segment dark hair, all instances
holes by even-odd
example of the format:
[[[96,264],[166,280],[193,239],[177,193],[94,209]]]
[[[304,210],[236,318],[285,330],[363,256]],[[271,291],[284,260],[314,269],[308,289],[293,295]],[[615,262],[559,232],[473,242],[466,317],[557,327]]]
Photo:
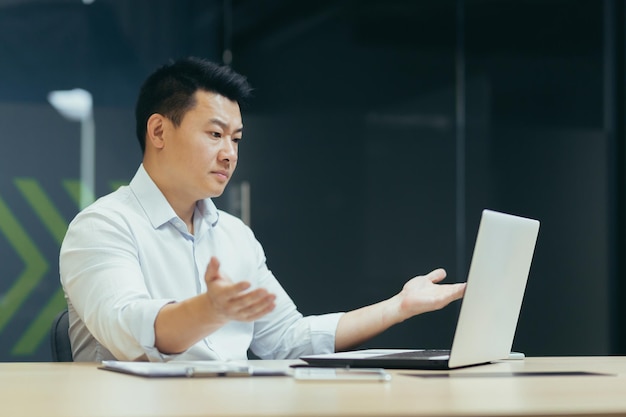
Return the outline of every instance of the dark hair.
[[[187,57],[167,64],[159,68],[147,78],[141,88],[135,109],[136,125],[136,134],[143,152],[145,152],[145,139],[148,120],[152,114],[158,113],[170,119],[175,126],[179,126],[186,112],[195,106],[195,91],[202,90],[215,93],[242,104],[250,97],[252,89],[245,77],[237,73],[227,66],[220,65],[204,59],[195,57]]]

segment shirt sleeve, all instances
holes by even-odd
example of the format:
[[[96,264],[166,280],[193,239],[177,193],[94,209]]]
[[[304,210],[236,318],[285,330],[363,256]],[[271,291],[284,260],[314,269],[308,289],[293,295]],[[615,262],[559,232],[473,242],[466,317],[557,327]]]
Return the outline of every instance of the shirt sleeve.
[[[278,338],[273,337],[267,338],[261,336],[254,339],[251,349],[256,355],[263,359],[294,359],[304,355],[312,354],[331,353],[335,351],[335,334],[338,321],[344,313],[332,313],[323,315],[315,316],[299,317],[281,331],[282,337]],[[273,346],[266,343],[267,340],[274,341]]]
[[[93,211],[87,210],[77,216],[70,226],[63,243],[60,254],[60,275],[64,290],[78,315],[92,335],[119,360],[134,360],[145,357],[153,361],[160,361],[168,359],[165,355],[161,355],[155,347],[154,321],[160,309],[166,304],[175,301],[171,299],[155,299],[151,298],[145,285],[138,259],[137,244],[121,218],[103,215]]]
[[[258,286],[266,288],[270,292],[276,295],[276,307],[272,312],[255,322],[253,339],[251,345],[251,349],[254,354],[263,359],[284,359],[297,358],[303,355],[310,354],[330,353],[335,351],[335,336],[338,322],[343,313],[334,313],[322,315],[304,317],[297,309],[295,304],[274,276],[266,266],[264,253],[260,244],[255,239],[259,276]]]

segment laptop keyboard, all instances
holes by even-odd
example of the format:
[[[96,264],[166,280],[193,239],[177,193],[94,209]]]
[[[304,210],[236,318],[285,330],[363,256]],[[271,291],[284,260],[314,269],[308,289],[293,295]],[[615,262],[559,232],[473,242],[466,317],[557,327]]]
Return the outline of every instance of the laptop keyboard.
[[[450,354],[450,350],[446,349],[425,349],[427,350],[411,351],[394,353],[390,354],[386,354],[377,356],[377,358],[383,358],[406,359],[417,359],[433,357],[442,356],[447,356]]]

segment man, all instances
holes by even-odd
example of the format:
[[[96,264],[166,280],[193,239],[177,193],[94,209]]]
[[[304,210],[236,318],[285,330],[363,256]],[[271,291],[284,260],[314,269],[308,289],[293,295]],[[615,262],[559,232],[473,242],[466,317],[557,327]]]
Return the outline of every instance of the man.
[[[267,267],[263,250],[250,229],[235,217],[216,209],[210,198],[221,195],[236,167],[243,126],[239,103],[249,97],[251,89],[245,78],[229,69],[198,58],[188,58],[161,67],[147,79],[141,89],[136,108],[137,136],[143,151],[143,161],[130,184],[100,199],[77,215],[70,225],[60,252],[60,272],[70,314],[70,334],[74,358],[78,361],[99,361],[107,359],[164,361],[177,360],[245,359],[249,348],[258,356],[265,359],[296,358],[302,355],[343,350],[356,346],[391,326],[417,314],[441,308],[464,295],[465,284],[439,285],[446,272],[440,269],[408,281],[400,293],[382,302],[349,312],[303,317]]]

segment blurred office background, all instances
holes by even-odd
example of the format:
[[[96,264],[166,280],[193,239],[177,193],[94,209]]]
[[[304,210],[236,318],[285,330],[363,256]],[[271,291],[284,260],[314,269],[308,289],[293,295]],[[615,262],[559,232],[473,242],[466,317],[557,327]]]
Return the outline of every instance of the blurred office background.
[[[95,126],[95,197],[103,195],[131,179],[142,158],[134,134],[134,100],[143,77],[170,58],[197,55],[228,63],[247,76],[255,88],[255,98],[244,111],[245,133],[238,171],[228,192],[216,202],[221,208],[246,217],[266,251],[269,266],[306,315],[350,309],[394,295],[408,278],[445,266],[451,282],[465,280],[482,208],[489,208],[541,219],[542,225],[513,349],[532,355],[626,354],[625,188],[624,157],[624,0],[131,0],[98,0],[86,4],[78,0],[0,0],[0,361],[50,361],[48,334],[51,318],[65,306],[58,279],[58,251],[67,225],[80,208],[82,122],[65,118],[46,99],[51,91],[81,88],[91,93]],[[443,347],[452,340],[459,302],[449,308],[408,320],[368,343],[368,347]]]

